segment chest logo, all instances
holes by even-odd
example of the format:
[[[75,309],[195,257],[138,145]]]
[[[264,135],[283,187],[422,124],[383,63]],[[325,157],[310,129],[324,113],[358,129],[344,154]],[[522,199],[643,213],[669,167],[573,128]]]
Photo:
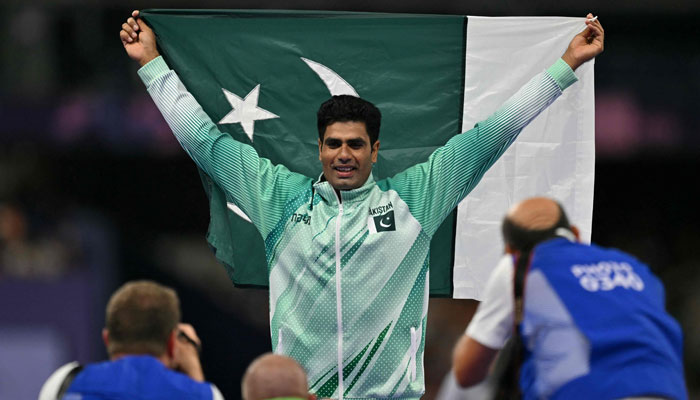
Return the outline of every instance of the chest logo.
[[[396,227],[394,215],[394,211],[393,210],[385,213],[385,214],[373,216],[371,214],[368,218],[368,228],[371,233],[383,232],[388,231],[396,231]]]

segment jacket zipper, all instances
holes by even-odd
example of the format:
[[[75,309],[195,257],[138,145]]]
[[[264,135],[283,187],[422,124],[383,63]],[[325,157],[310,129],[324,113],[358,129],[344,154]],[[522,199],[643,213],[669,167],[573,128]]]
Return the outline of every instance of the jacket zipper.
[[[337,352],[338,362],[338,399],[343,400],[344,394],[343,369],[343,332],[342,309],[341,273],[341,258],[340,233],[341,221],[343,213],[343,205],[338,194],[333,190],[339,205],[338,217],[336,221],[335,240],[335,253],[336,275],[336,304],[337,318],[338,340],[338,348]]]

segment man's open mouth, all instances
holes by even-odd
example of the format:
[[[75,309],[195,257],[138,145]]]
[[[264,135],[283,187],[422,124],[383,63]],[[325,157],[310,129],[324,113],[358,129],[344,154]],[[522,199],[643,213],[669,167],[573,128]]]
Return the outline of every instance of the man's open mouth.
[[[334,166],[333,168],[337,171],[339,176],[342,177],[347,177],[351,176],[354,172],[356,168],[351,166]]]

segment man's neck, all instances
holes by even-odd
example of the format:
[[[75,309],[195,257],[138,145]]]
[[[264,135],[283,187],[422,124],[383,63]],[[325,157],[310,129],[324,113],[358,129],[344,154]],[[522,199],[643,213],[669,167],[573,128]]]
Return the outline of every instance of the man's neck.
[[[341,191],[348,191],[358,189],[362,187],[369,181],[372,176],[371,173],[363,183],[362,185],[356,188],[346,189],[339,189],[335,187],[333,187],[333,189],[337,197],[339,203],[342,203],[342,200]],[[327,181],[324,175],[322,174],[321,174],[318,182],[322,182]]]
[[[148,356],[152,357],[156,359],[162,363],[168,368],[170,364],[170,359],[167,354],[163,354],[159,356],[155,356],[151,354],[141,353],[117,353],[110,356],[110,361],[115,361],[128,356]]]
[[[341,190],[339,189],[333,188],[335,192],[339,203],[343,203],[342,202]]]

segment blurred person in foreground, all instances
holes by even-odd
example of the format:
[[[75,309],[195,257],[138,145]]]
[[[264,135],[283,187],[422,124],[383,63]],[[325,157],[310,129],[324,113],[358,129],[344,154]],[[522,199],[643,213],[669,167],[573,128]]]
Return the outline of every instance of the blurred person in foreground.
[[[577,227],[570,225],[562,206],[553,200],[539,197],[527,199],[513,206],[503,220],[502,229],[507,254],[493,272],[486,286],[485,295],[465,333],[454,348],[453,371],[460,386],[465,387],[476,384],[484,379],[494,358],[512,334],[522,357],[515,364],[520,368],[519,387],[525,399],[617,399],[630,398],[661,399],[687,399],[682,358],[682,333],[678,324],[665,310],[663,285],[645,265],[632,256],[617,250],[579,243]]]
[[[181,315],[178,296],[173,289],[148,281],[133,281],[125,284],[112,295],[106,309],[106,325],[101,334],[111,360],[82,366],[75,362],[64,365],[52,374],[41,389],[38,400],[73,399],[173,399],[177,398],[218,400],[224,398],[213,384],[205,382],[199,358],[200,341],[192,325],[180,323]]]
[[[316,396],[309,393],[306,373],[299,363],[289,357],[271,353],[266,353],[256,358],[247,369],[242,380],[242,399],[247,400],[256,400],[277,399],[316,400]]]

